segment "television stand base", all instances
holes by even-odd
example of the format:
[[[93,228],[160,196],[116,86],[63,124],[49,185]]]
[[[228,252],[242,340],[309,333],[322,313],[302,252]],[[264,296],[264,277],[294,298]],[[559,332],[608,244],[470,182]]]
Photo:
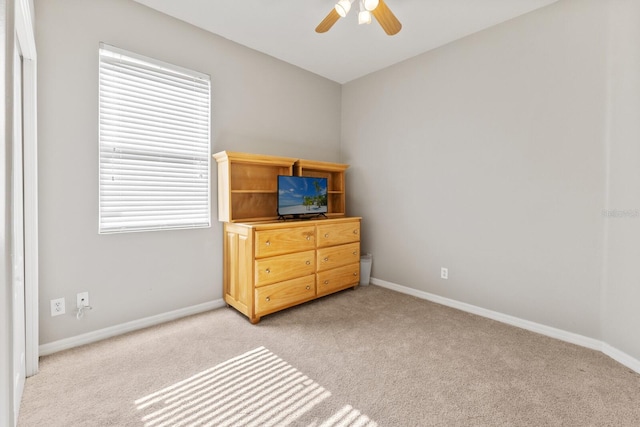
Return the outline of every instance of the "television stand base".
[[[305,220],[320,219],[318,218],[324,217],[325,219],[329,218],[324,214],[326,213],[320,213],[316,214],[299,214],[279,215],[277,220],[282,221],[286,221],[290,220],[294,221]]]

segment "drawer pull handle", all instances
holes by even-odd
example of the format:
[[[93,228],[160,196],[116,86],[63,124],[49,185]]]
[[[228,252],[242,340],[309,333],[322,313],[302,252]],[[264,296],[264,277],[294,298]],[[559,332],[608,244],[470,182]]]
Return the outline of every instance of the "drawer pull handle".
[[[357,276],[357,272],[354,272],[353,275],[356,276]]]
[[[355,229],[353,232],[353,234],[358,234],[358,229]]]
[[[266,240],[266,246],[270,246],[271,244],[272,243],[268,240],[267,242]]]
[[[329,284],[329,280],[325,280],[324,283],[325,285]]]
[[[271,271],[270,268],[268,268],[265,270],[268,275]]]
[[[326,238],[330,237],[329,236],[329,233],[327,233],[323,236]]]
[[[306,265],[310,265],[311,263],[308,259],[306,262]]]
[[[266,298],[267,303],[268,302],[270,301],[270,297],[268,295]]]
[[[310,286],[306,286],[306,290],[310,290]]]
[[[353,255],[357,255],[357,251],[355,251],[354,250]]]
[[[308,235],[307,237],[306,235],[306,239],[308,242],[311,238],[312,237]]]
[[[326,256],[324,259],[325,262],[328,262],[329,260],[328,256],[327,258]]]

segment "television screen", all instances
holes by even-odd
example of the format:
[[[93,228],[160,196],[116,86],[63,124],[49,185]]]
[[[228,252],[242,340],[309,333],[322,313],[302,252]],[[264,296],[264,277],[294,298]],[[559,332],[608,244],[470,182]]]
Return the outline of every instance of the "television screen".
[[[278,175],[278,215],[282,216],[289,215],[297,216],[304,215],[324,214],[328,211],[327,202],[327,178],[310,177],[300,176],[290,176]]]

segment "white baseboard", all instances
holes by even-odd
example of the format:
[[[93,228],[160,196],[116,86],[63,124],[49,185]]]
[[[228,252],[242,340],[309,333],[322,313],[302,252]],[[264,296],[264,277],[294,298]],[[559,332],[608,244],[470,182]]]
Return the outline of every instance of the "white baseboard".
[[[639,373],[640,373],[640,361],[602,341],[581,335],[544,325],[494,311],[411,288],[372,277],[369,283],[382,287],[463,311],[467,312],[547,336],[584,347],[602,352],[618,362]]]
[[[479,307],[372,277],[369,283],[385,288],[474,314],[547,336],[601,352],[634,371],[640,373],[640,361],[602,341],[501,313]],[[195,314],[225,306],[224,300],[220,299],[209,302],[133,321],[45,344],[39,346],[39,354],[43,356],[101,340]]]
[[[213,301],[184,308],[165,313],[136,320],[98,330],[72,337],[40,345],[39,348],[39,355],[43,356],[94,342],[115,336],[152,326],[177,319],[211,310],[225,306],[224,300],[219,299]]]
[[[613,359],[625,366],[633,370],[638,373],[640,373],[640,360],[636,359],[625,353],[613,347],[606,343],[602,343],[603,345],[602,352]]]

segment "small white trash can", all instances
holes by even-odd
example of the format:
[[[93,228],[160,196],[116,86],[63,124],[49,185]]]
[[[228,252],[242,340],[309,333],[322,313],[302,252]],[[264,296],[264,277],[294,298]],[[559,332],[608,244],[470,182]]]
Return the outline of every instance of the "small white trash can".
[[[361,256],[360,263],[360,280],[359,285],[369,285],[370,279],[372,260],[372,254],[368,253]]]

